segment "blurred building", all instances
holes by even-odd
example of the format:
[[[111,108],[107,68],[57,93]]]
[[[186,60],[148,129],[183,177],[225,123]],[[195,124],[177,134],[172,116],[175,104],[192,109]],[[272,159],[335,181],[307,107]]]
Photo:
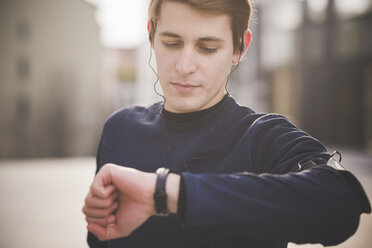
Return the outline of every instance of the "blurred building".
[[[302,126],[306,129],[330,143],[361,148],[366,148],[372,151],[372,30],[372,1],[362,0],[347,1],[343,0],[329,0],[324,9],[319,11],[308,4],[303,6],[304,19],[300,28],[297,32],[299,53],[299,62],[294,69],[300,71],[300,82],[301,110],[299,114]]]
[[[154,51],[151,51],[151,47],[148,40],[140,44],[136,51],[137,78],[134,94],[135,102],[144,105],[149,105],[156,102],[164,100],[156,93],[163,94],[158,80],[156,72],[157,71],[155,55]]]
[[[260,0],[253,3],[256,10],[249,26],[253,32],[253,46],[249,47],[247,62],[239,65],[238,76],[233,77],[237,82],[238,87],[235,91],[251,106],[257,105],[264,106],[263,111],[276,112],[286,115],[301,128],[328,144],[347,146],[372,150],[372,0],[308,0],[304,1],[290,0],[275,1],[271,0]],[[249,99],[258,99],[250,104]]]
[[[134,104],[147,106],[163,99],[155,93],[154,86],[161,95],[161,89],[155,73],[151,68],[152,67],[156,70],[155,58],[150,53],[150,45],[147,41],[132,49],[118,48],[104,48],[103,54],[102,71],[102,76],[101,80],[102,84],[102,94],[104,113],[106,118],[114,112],[118,110]],[[152,57],[150,62],[151,66],[149,64],[150,57]]]
[[[109,116],[113,112],[134,103],[135,99],[134,94],[134,89],[137,78],[136,49],[122,49],[104,48],[102,59],[102,75],[101,79],[102,85],[103,105],[105,116]]]
[[[101,46],[99,40],[99,29],[95,20],[95,7],[81,0],[46,1],[42,0],[1,0],[0,5],[0,136],[0,158],[9,157],[40,157],[88,155],[94,154],[102,122],[99,78],[100,80]]]

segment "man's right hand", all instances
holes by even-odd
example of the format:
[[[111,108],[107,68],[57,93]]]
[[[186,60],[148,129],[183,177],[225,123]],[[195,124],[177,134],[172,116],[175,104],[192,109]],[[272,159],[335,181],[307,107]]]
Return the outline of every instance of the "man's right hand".
[[[145,222],[148,218],[154,214],[154,203],[153,196],[155,188],[156,178],[156,173],[148,173],[133,169],[112,164],[105,164],[96,176],[85,199],[85,204],[83,208],[83,212],[86,216],[87,225],[88,230],[97,236],[101,240],[105,240],[128,236],[137,228]]]

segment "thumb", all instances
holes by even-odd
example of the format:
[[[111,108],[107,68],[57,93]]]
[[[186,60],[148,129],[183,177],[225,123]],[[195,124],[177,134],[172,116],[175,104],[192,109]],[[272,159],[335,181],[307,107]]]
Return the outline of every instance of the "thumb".
[[[88,230],[92,233],[101,241],[112,239],[120,237],[120,235],[118,235],[117,226],[116,224],[110,224],[104,227],[100,226],[99,224],[93,223],[89,223],[87,227]]]

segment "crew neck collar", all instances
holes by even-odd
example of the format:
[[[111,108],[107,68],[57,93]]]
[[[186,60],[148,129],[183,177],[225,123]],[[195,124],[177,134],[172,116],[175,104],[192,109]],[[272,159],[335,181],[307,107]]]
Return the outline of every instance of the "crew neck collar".
[[[165,110],[163,106],[161,112],[164,125],[167,131],[182,132],[187,132],[196,130],[204,127],[215,121],[224,111],[225,108],[231,98],[227,93],[219,102],[210,108],[198,111],[186,113],[175,113]]]
[[[163,107],[162,111],[163,117],[169,121],[182,123],[180,122],[186,122],[193,121],[197,120],[210,113],[214,111],[227,100],[228,96],[228,94],[224,94],[226,95],[216,104],[206,109],[198,111],[183,113],[177,113],[171,112],[167,110]]]

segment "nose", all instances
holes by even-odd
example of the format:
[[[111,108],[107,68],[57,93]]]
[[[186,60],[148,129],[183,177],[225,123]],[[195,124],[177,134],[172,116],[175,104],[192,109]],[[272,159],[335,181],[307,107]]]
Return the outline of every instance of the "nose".
[[[180,75],[186,75],[191,74],[195,72],[197,68],[196,59],[195,55],[196,56],[191,48],[186,47],[184,48],[183,48],[180,54],[176,64],[176,69]]]

